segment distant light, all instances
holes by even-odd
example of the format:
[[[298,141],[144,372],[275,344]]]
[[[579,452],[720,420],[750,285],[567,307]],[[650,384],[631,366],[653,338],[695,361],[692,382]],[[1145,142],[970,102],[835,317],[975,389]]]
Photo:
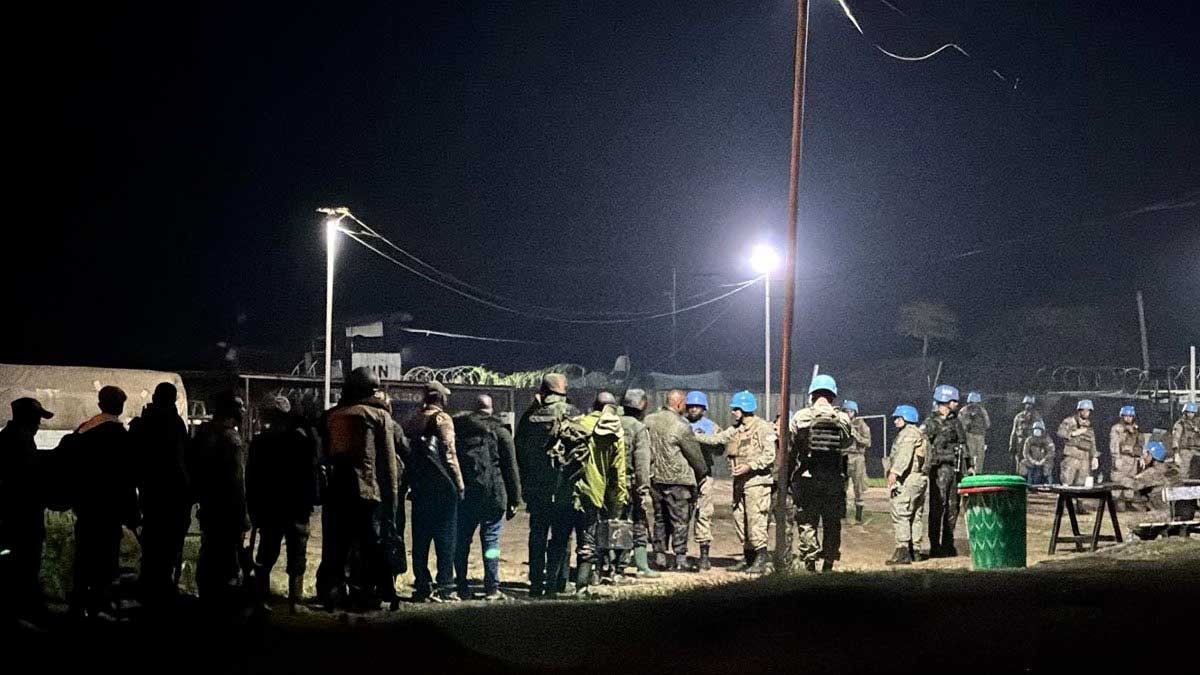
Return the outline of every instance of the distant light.
[[[753,269],[760,274],[768,274],[779,268],[780,258],[776,251],[768,245],[764,244],[758,244],[752,250],[750,257],[750,263]]]

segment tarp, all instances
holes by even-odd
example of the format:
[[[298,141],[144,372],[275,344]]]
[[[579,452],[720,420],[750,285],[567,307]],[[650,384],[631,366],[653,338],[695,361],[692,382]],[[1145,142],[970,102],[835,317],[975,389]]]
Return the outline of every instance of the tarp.
[[[175,373],[157,371],[66,366],[49,366],[0,364],[0,422],[7,423],[11,418],[11,402],[24,396],[38,399],[46,409],[55,413],[55,417],[42,423],[42,431],[39,435],[39,446],[44,445],[44,440],[73,430],[85,421],[99,412],[97,396],[101,387],[111,385],[119,386],[128,397],[121,420],[127,423],[131,418],[139,416],[144,406],[150,402],[154,388],[161,382],[171,382],[178,390],[177,410],[186,419],[187,413],[187,398],[181,377]]]
[[[696,390],[727,390],[728,386],[722,371],[712,371],[714,372],[687,375],[671,374],[652,372],[647,375],[653,383],[652,388],[660,390],[673,389]]]

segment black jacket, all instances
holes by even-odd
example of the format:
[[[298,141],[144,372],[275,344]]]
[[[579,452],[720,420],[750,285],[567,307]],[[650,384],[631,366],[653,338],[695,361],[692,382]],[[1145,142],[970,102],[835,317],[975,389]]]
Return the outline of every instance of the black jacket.
[[[136,480],[143,512],[162,506],[192,502],[186,463],[186,455],[189,439],[186,425],[173,406],[162,406],[152,403],[143,410],[142,415],[130,422],[129,431],[136,463]]]
[[[563,395],[551,393],[543,395],[532,404],[517,424],[515,443],[523,498],[530,511],[539,511],[559,502],[567,508],[571,507],[571,483],[562,480],[558,470],[550,463],[547,451],[552,440],[551,436],[556,420],[563,417],[575,417],[581,413]]]
[[[43,527],[45,500],[43,485],[45,475],[42,452],[37,449],[33,433],[17,427],[14,423],[10,422],[0,432],[0,535],[10,528],[16,531],[31,529],[41,531]]]
[[[245,470],[244,444],[233,421],[207,423],[201,426],[189,449],[188,466],[199,509],[197,516],[203,529],[220,531],[234,529],[245,532],[250,528],[246,505],[244,480]]]
[[[308,522],[318,498],[317,447],[312,430],[288,421],[260,433],[250,442],[246,470],[246,495],[248,512],[253,524],[260,526],[265,523]]]
[[[472,502],[496,517],[508,507],[516,507],[521,501],[519,474],[513,437],[496,416],[478,412],[472,412],[454,419],[457,452],[465,486],[464,501]]]
[[[114,416],[98,415],[82,425],[72,434],[64,438],[59,448],[65,468],[73,485],[72,506],[78,518],[97,518],[117,521],[132,529],[140,523],[140,515],[137,498],[133,448],[127,429]]]

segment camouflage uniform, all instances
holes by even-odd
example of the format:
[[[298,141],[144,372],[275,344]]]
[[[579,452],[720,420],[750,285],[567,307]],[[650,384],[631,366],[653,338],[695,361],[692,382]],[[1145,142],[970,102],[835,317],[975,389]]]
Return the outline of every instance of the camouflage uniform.
[[[1200,468],[1197,464],[1200,457],[1200,416],[1193,415],[1189,418],[1186,414],[1173,425],[1171,436],[1171,448],[1176,455],[1176,459],[1180,472],[1187,478],[1195,479],[1200,477]]]
[[[1113,425],[1110,430],[1109,453],[1109,458],[1111,469],[1111,480],[1116,483],[1125,486],[1131,485],[1133,476],[1138,472],[1138,463],[1140,458],[1139,429],[1136,423],[1127,424],[1122,420]],[[1133,495],[1130,491],[1120,491],[1120,498],[1127,500],[1132,499]]]
[[[984,473],[986,446],[986,434],[991,425],[989,414],[982,404],[976,403],[967,404],[960,412],[959,417],[967,433],[966,442],[971,459],[971,464],[975,473]]]
[[[854,497],[853,504],[856,509],[856,516],[860,516],[864,503],[863,499],[867,489],[867,474],[865,456],[871,445],[871,431],[865,420],[855,416],[851,421],[851,430],[853,443],[846,452],[848,481],[853,490]]]
[[[929,442],[928,460],[925,467],[926,474],[929,478],[929,531],[931,555],[955,555],[954,534],[958,517],[959,501],[957,490],[963,467],[959,465],[959,454],[966,452],[966,433],[956,413],[952,411],[944,417],[936,413],[927,418],[921,427]]]
[[[818,559],[824,559],[827,564],[840,558],[841,519],[845,513],[846,473],[844,452],[853,442],[850,419],[846,414],[821,398],[796,413],[790,423],[792,442],[789,455],[790,481],[798,530],[798,554],[809,567]],[[816,530],[819,522],[823,529],[822,541],[818,541]]]
[[[1065,441],[1061,471],[1061,483],[1070,486],[1083,486],[1091,470],[1092,460],[1096,458],[1096,444],[1095,431],[1089,419],[1085,421],[1076,414],[1063,420],[1057,431],[1058,436]]]
[[[1024,441],[1031,436],[1034,423],[1043,419],[1041,413],[1034,408],[1019,412],[1014,416],[1009,438],[1009,446],[1010,454],[1013,458],[1017,474],[1023,477],[1027,476],[1027,467],[1023,459]]]
[[[702,450],[705,462],[709,469],[709,475],[701,479],[697,487],[697,496],[694,519],[693,535],[697,544],[701,546],[711,545],[712,540],[712,519],[714,510],[712,494],[713,484],[711,469],[714,463],[713,456],[714,452],[710,450],[711,445],[702,444]],[[713,422],[706,416],[697,421],[690,423],[692,428],[698,439],[706,435],[715,435],[721,433],[721,427]]]
[[[910,554],[919,549],[923,535],[920,516],[924,503],[928,480],[922,471],[926,456],[927,442],[925,437],[914,425],[905,425],[896,437],[892,447],[890,473],[896,473],[897,479],[891,490],[891,514],[894,527],[897,548],[910,548]]]
[[[1040,436],[1032,435],[1025,439],[1022,452],[1023,462],[1027,469],[1029,482],[1032,485],[1049,483],[1053,472],[1056,450],[1053,440],[1044,433]]]

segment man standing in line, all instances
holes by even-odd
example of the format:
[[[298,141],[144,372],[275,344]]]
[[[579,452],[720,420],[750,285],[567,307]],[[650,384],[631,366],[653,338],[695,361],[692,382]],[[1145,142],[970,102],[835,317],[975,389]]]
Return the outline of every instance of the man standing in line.
[[[5,600],[0,618],[7,623],[17,618],[39,624],[46,618],[47,612],[39,581],[45,533],[46,483],[49,471],[45,460],[51,455],[37,449],[35,437],[42,421],[53,418],[55,414],[44,409],[37,399],[25,397],[11,402],[12,418],[0,432],[0,549],[7,550],[8,554],[0,558],[0,590]]]
[[[646,392],[641,389],[628,389],[623,397],[620,421],[623,429],[626,448],[626,463],[629,500],[624,517],[632,521],[633,547],[632,554],[637,576],[647,578],[656,578],[661,575],[649,567],[647,553],[650,531],[653,527],[653,499],[651,495],[651,483],[653,474],[651,441],[648,430],[642,420],[647,403]],[[628,563],[628,552],[623,552],[617,564],[618,575]]]
[[[920,532],[913,527],[924,504],[927,486],[927,479],[923,472],[927,443],[925,435],[918,430],[918,411],[911,405],[899,405],[893,413],[892,418],[898,433],[893,443],[890,466],[887,477],[891,500],[891,514],[895,532],[896,548],[893,556],[884,564],[891,565],[909,565],[916,561],[920,546]]]
[[[1076,413],[1064,419],[1060,424],[1057,431],[1058,436],[1064,440],[1063,459],[1060,468],[1062,484],[1069,486],[1084,486],[1090,474],[1099,468],[1095,432],[1090,419],[1094,407],[1091,400],[1083,399],[1077,403]],[[1076,513],[1090,513],[1090,509],[1077,502]]]
[[[1136,409],[1132,404],[1121,407],[1120,413],[1121,419],[1111,426],[1108,453],[1108,461],[1110,468],[1112,481],[1123,486],[1131,486],[1133,477],[1138,471],[1138,464],[1141,454],[1141,446],[1138,426],[1136,420]],[[1118,503],[1124,510],[1133,510],[1135,494],[1129,490],[1121,490],[1118,495],[1120,499]]]
[[[1014,416],[1009,437],[1009,448],[1010,454],[1014,459],[1014,465],[1016,473],[1024,478],[1027,474],[1027,469],[1023,456],[1024,441],[1032,434],[1033,423],[1042,419],[1042,414],[1035,408],[1036,400],[1033,395],[1025,395],[1022,402],[1022,409]]]
[[[666,406],[646,416],[645,421],[651,440],[654,467],[655,531],[654,541],[657,566],[675,571],[687,571],[688,527],[697,486],[708,472],[699,443],[684,416],[686,395],[682,390],[671,390],[668,394]],[[674,551],[674,558],[668,566],[667,549]]]
[[[966,443],[966,433],[957,415],[959,390],[950,385],[940,385],[934,390],[935,413],[928,417],[922,427],[929,443],[929,449],[926,473],[929,478],[929,521],[930,557],[954,557],[958,555],[954,540],[959,505],[958,484],[962,477],[970,469]]]
[[[712,569],[709,555],[712,539],[712,521],[714,509],[712,493],[713,487],[712,468],[714,464],[714,454],[718,454],[724,445],[701,443],[702,454],[707,468],[707,473],[698,483],[694,519],[693,536],[699,548],[700,555],[696,567],[697,572]],[[705,436],[711,437],[721,432],[721,428],[707,417],[708,403],[706,393],[699,391],[690,391],[685,399],[687,419],[698,440]]]
[[[810,405],[796,412],[790,423],[792,438],[789,461],[790,486],[795,506],[795,517],[799,532],[797,549],[807,571],[815,572],[817,560],[822,560],[822,571],[831,571],[840,557],[841,519],[845,515],[846,469],[845,451],[854,443],[849,416],[833,405],[838,393],[835,379],[828,375],[817,375],[809,386]],[[818,541],[817,526],[822,528],[823,536]]]
[[[867,476],[865,456],[871,445],[871,431],[866,421],[858,417],[859,411],[858,404],[852,400],[845,400],[842,407],[850,420],[853,442],[846,452],[848,481],[853,489],[855,514],[855,521],[858,526],[863,525],[863,515],[864,499],[867,488]]]
[[[967,404],[959,413],[959,418],[962,422],[966,433],[966,442],[971,462],[971,466],[974,473],[981,473],[985,472],[986,446],[986,435],[991,426],[990,417],[982,402],[982,395],[977,392],[968,392]]]

